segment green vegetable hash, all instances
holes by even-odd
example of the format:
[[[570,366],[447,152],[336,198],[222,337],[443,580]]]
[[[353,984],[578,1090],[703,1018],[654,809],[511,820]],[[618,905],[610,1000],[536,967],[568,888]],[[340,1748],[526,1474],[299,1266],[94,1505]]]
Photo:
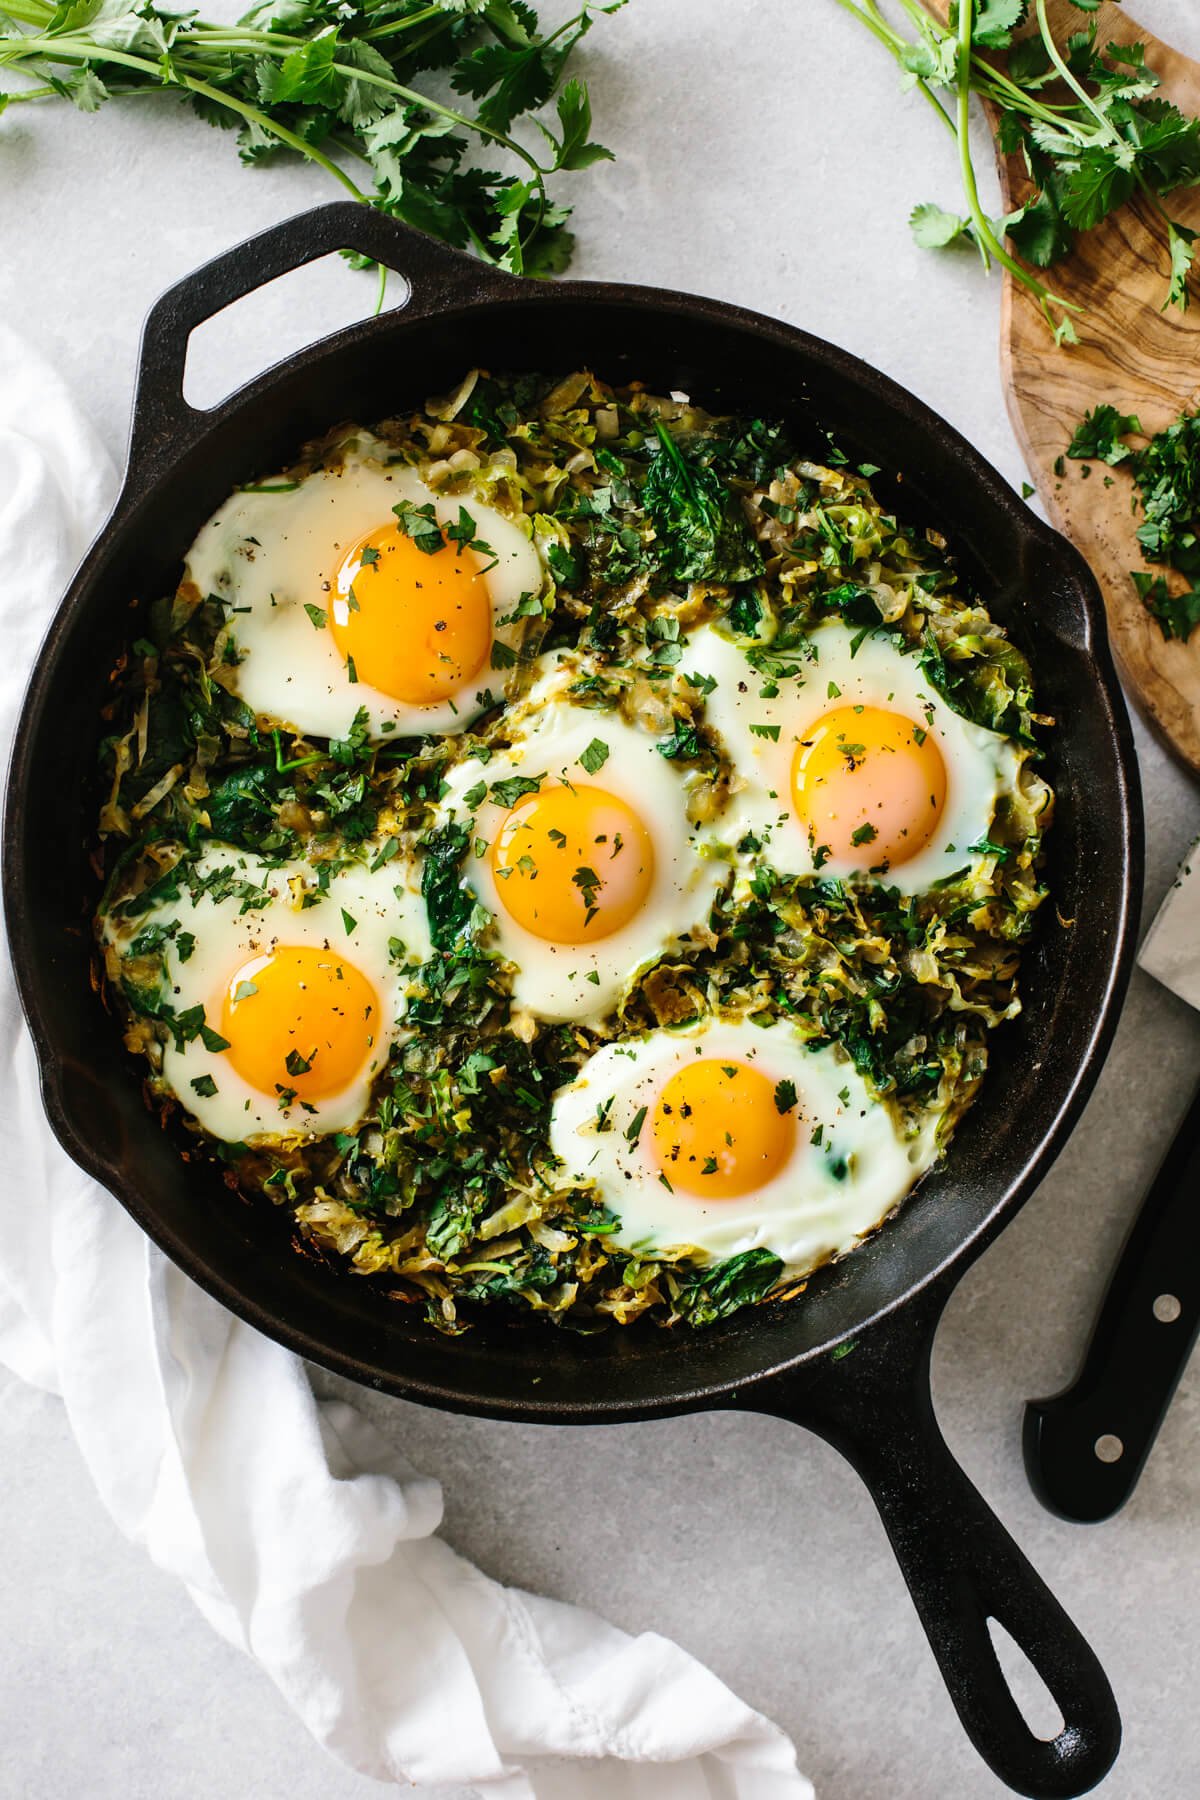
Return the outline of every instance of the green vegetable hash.
[[[100,748],[97,939],[103,990],[182,1149],[217,1159],[230,1186],[288,1212],[299,1244],[456,1333],[486,1304],[584,1331],[641,1319],[702,1327],[754,1302],[796,1298],[813,1266],[850,1248],[884,1216],[878,1209],[800,1253],[785,1216],[806,1204],[801,1147],[833,1200],[867,1190],[872,1154],[849,1134],[851,1113],[911,1169],[883,1212],[942,1154],[986,1072],[988,1033],[1019,1010],[1018,961],[1046,892],[1038,868],[1053,795],[1039,772],[1038,715],[1027,661],[964,584],[939,533],[904,526],[828,438],[764,419],[711,416],[685,397],[607,386],[590,373],[504,378],[473,370],[453,393],[368,431],[345,425],[231,499],[197,539],[178,592],[152,602],[114,673]],[[709,1032],[711,1044],[760,1044],[775,1103],[754,1151],[785,1227],[741,1236],[726,1222],[756,1207],[730,1133],[698,1165],[690,1107],[619,1087],[621,1068],[679,1068]],[[269,528],[372,483],[394,501],[341,576],[290,582]],[[942,770],[918,837],[892,831],[881,799],[850,818],[828,795],[867,794],[880,769]],[[434,686],[388,701],[374,660],[427,608]],[[330,737],[290,723],[291,654],[327,658],[321,706],[345,705],[345,727]],[[691,1237],[643,1228],[634,1190],[672,1207],[711,1176],[724,1194]],[[319,1048],[295,1022],[327,978],[369,1049]],[[279,935],[283,917],[294,974],[243,958],[231,991],[220,931]],[[457,583],[464,571],[505,599],[473,653]],[[577,784],[610,821],[578,851],[569,818]],[[568,1102],[596,1134],[594,1164],[560,1152]],[[392,569],[408,568],[413,616],[390,625],[379,607]],[[753,1100],[754,1048],[746,1061],[706,1065],[715,1108],[727,1079]],[[545,801],[545,861],[523,854],[518,828]],[[359,1080],[363,1099],[351,1117],[331,1115],[322,1095]],[[641,803],[647,843],[612,828]],[[808,1110],[806,1070],[834,1113]],[[281,705],[263,707],[262,678],[284,683]],[[276,534],[298,555],[299,523]],[[272,1017],[292,1033],[285,1058]]]

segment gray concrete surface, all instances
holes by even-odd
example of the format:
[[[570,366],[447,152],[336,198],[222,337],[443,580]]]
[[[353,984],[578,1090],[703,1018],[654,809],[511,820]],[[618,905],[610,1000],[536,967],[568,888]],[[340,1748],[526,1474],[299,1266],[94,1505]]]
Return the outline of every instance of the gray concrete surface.
[[[596,1607],[630,1630],[650,1626],[674,1635],[792,1733],[823,1800],[992,1800],[1003,1791],[965,1744],[864,1490],[829,1449],[781,1424],[749,1416],[692,1418],[651,1426],[576,1431],[502,1427],[355,1395],[447,1489],[447,1536],[496,1576]],[[579,272],[697,289],[776,313],[850,347],[910,386],[966,432],[1015,484],[1024,475],[1000,395],[995,354],[999,293],[968,256],[936,259],[912,246],[905,217],[920,199],[957,205],[952,149],[913,97],[900,97],[891,65],[829,0],[638,0],[598,26],[586,51],[599,132],[621,156],[578,182]],[[1189,1800],[1200,1792],[1199,1651],[1200,1379],[1187,1376],[1136,1499],[1119,1520],[1087,1531],[1052,1521],[1029,1494],[1018,1453],[1021,1402],[1068,1379],[1117,1246],[1200,1069],[1200,1018],[1139,975],[1097,1095],[1049,1180],[955,1295],[937,1344],[934,1386],[953,1449],[1087,1632],[1110,1672],[1124,1713],[1127,1743],[1104,1800]],[[57,1403],[0,1380],[0,1790],[24,1800],[200,1800],[342,1800],[378,1789],[325,1759],[254,1667],[214,1637],[179,1590],[118,1537],[91,1490]],[[91,118],[28,107],[0,119],[0,312],[57,360],[112,441],[124,439],[140,318],[164,285],[233,241],[332,192],[308,169],[240,170],[229,139],[152,100]],[[285,351],[370,308],[374,291],[333,262],[292,278],[198,334],[188,380],[193,398],[213,398]],[[1148,909],[1156,906],[1200,820],[1198,791],[1143,739],[1149,836]],[[1189,0],[1140,0],[1143,21],[1200,56],[1200,30]]]

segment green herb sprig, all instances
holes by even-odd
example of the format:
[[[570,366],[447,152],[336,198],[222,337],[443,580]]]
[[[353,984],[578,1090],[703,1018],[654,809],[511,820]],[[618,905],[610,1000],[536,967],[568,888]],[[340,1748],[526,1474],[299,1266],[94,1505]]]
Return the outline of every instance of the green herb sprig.
[[[611,153],[591,138],[591,105],[583,82],[563,79],[568,58],[598,13],[613,13],[625,0],[585,0],[578,12],[545,36],[526,0],[262,0],[235,25],[219,25],[155,0],[6,0],[0,12],[0,84],[10,69],[32,83],[0,95],[0,107],[60,98],[91,114],[107,102],[164,90],[178,94],[209,124],[237,129],[238,155],[250,166],[280,152],[296,153],[322,169],[353,197],[513,272],[544,276],[562,270],[570,257],[569,210],[548,195],[547,177],[585,169]],[[435,97],[428,78],[440,72],[472,112]],[[517,172],[500,173],[475,161],[472,150],[515,160]],[[537,151],[513,135],[514,124],[528,117],[541,135]],[[536,115],[556,96],[557,130]]]
[[[967,213],[963,217],[930,203],[916,206],[910,222],[918,244],[934,249],[965,241],[974,242],[986,269],[995,260],[1035,297],[1059,344],[1079,341],[1073,318],[1083,309],[1052,291],[1033,271],[1050,267],[1069,254],[1076,232],[1089,230],[1140,193],[1164,222],[1170,258],[1170,277],[1165,305],[1186,308],[1196,233],[1171,218],[1160,202],[1169,192],[1200,183],[1200,124],[1156,93],[1160,79],[1147,64],[1144,43],[1097,45],[1096,0],[1073,0],[1082,26],[1061,46],[1049,26],[1045,0],[959,0],[951,29],[932,20],[917,0],[897,0],[916,33],[907,37],[886,19],[877,0],[836,0],[881,42],[901,66],[906,87],[915,85],[956,138]],[[1021,155],[1034,189],[1026,204],[1002,220],[990,219],[982,208],[969,139],[971,95],[984,99],[998,114],[998,141],[1004,153]],[[937,89],[950,90],[953,104],[944,106]],[[1027,36],[1016,35],[1032,16],[1034,30]],[[993,57],[1007,51],[1003,68]]]

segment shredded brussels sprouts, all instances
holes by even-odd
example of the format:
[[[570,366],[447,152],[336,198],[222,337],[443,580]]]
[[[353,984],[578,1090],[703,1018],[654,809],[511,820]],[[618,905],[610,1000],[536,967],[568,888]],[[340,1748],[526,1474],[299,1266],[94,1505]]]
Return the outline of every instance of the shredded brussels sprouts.
[[[735,777],[686,662],[689,632],[709,620],[741,641],[766,682],[793,673],[812,629],[831,618],[904,645],[951,708],[1018,745],[1020,777],[961,871],[928,892],[906,896],[880,878],[783,877],[759,858],[751,883],[730,883],[691,942],[633,976],[613,1014],[595,1024],[543,1024],[514,1008],[487,914],[463,881],[471,850],[467,831],[434,824],[433,808],[449,765],[505,738],[503,706],[454,739],[369,739],[362,716],[344,740],[312,741],[249,711],[233,690],[238,622],[228,605],[187,587],[154,603],[116,672],[101,751],[98,919],[119,922],[104,951],[105,977],[130,1048],[150,1061],[149,1092],[166,1111],[176,1105],[161,1076],[162,1045],[210,1027],[171,1009],[164,989],[163,938],[137,922],[164,898],[196,891],[195,858],[214,842],[328,872],[413,850],[421,858],[435,950],[413,981],[407,1026],[359,1130],[319,1139],[217,1145],[184,1116],[180,1126],[226,1164],[230,1182],[290,1209],[303,1240],[448,1331],[463,1330],[479,1304],[501,1304],[585,1331],[642,1317],[704,1326],[766,1296],[789,1298],[803,1289],[766,1250],[712,1265],[695,1256],[636,1256],[611,1244],[617,1221],[587,1188],[564,1189],[546,1141],[551,1097],[605,1041],[718,1013],[767,1021],[785,1014],[807,1042],[840,1044],[905,1135],[935,1117],[943,1146],[985,1074],[988,1032],[1018,1011],[1018,957],[1045,894],[1038,863],[1053,799],[1039,769],[1033,684],[1024,657],[959,579],[943,537],[906,527],[872,495],[873,467],[857,473],[819,433],[806,443],[771,421],[710,416],[686,400],[606,386],[591,374],[501,379],[473,370],[454,392],[378,430],[433,490],[525,518],[547,572],[544,591],[523,604],[514,679],[543,651],[569,648],[577,671],[570,698],[595,710],[600,750],[606,711],[650,732],[682,772],[692,821],[719,819]],[[346,428],[308,448],[285,482],[337,463],[356,433]]]

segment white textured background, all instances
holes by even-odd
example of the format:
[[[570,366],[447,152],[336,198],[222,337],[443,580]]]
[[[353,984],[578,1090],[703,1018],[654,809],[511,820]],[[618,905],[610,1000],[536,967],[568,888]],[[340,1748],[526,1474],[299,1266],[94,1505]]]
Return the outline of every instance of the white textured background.
[[[354,1395],[448,1490],[447,1536],[496,1576],[594,1606],[630,1630],[653,1626],[678,1638],[792,1733],[823,1800],[993,1800],[1003,1792],[964,1741],[865,1492],[832,1450],[779,1422],[738,1415],[589,1430],[525,1428],[447,1417],[374,1396]],[[968,256],[938,259],[912,246],[905,217],[918,199],[958,206],[952,148],[920,101],[899,96],[891,62],[830,0],[634,0],[621,16],[601,21],[585,53],[600,134],[621,156],[578,180],[579,273],[695,289],[772,312],[846,345],[908,385],[966,433],[1015,485],[1024,474],[1005,414],[995,363],[999,292]],[[1187,1377],[1134,1502],[1117,1521],[1087,1530],[1052,1521],[1029,1494],[1018,1453],[1021,1403],[1068,1381],[1117,1247],[1200,1070],[1200,1018],[1140,974],[1098,1093],[1052,1176],[954,1297],[934,1357],[936,1396],[949,1443],[1094,1643],[1116,1686],[1127,1742],[1105,1800],[1189,1800],[1199,1793],[1200,1381]],[[0,1378],[0,1791],[23,1800],[350,1800],[379,1790],[324,1759],[254,1667],[213,1636],[177,1588],[119,1539],[88,1485],[58,1404]],[[324,176],[305,168],[241,171],[229,138],[152,99],[84,118],[64,107],[12,109],[0,122],[0,312],[57,361],[114,445],[124,440],[140,319],[163,286],[239,239],[334,192]],[[284,352],[371,308],[373,287],[334,262],[290,278],[205,331],[194,347],[190,397],[212,400]],[[1156,907],[1200,821],[1198,791],[1143,740],[1149,842],[1147,909]],[[1143,22],[1200,57],[1193,0],[1138,0]]]

